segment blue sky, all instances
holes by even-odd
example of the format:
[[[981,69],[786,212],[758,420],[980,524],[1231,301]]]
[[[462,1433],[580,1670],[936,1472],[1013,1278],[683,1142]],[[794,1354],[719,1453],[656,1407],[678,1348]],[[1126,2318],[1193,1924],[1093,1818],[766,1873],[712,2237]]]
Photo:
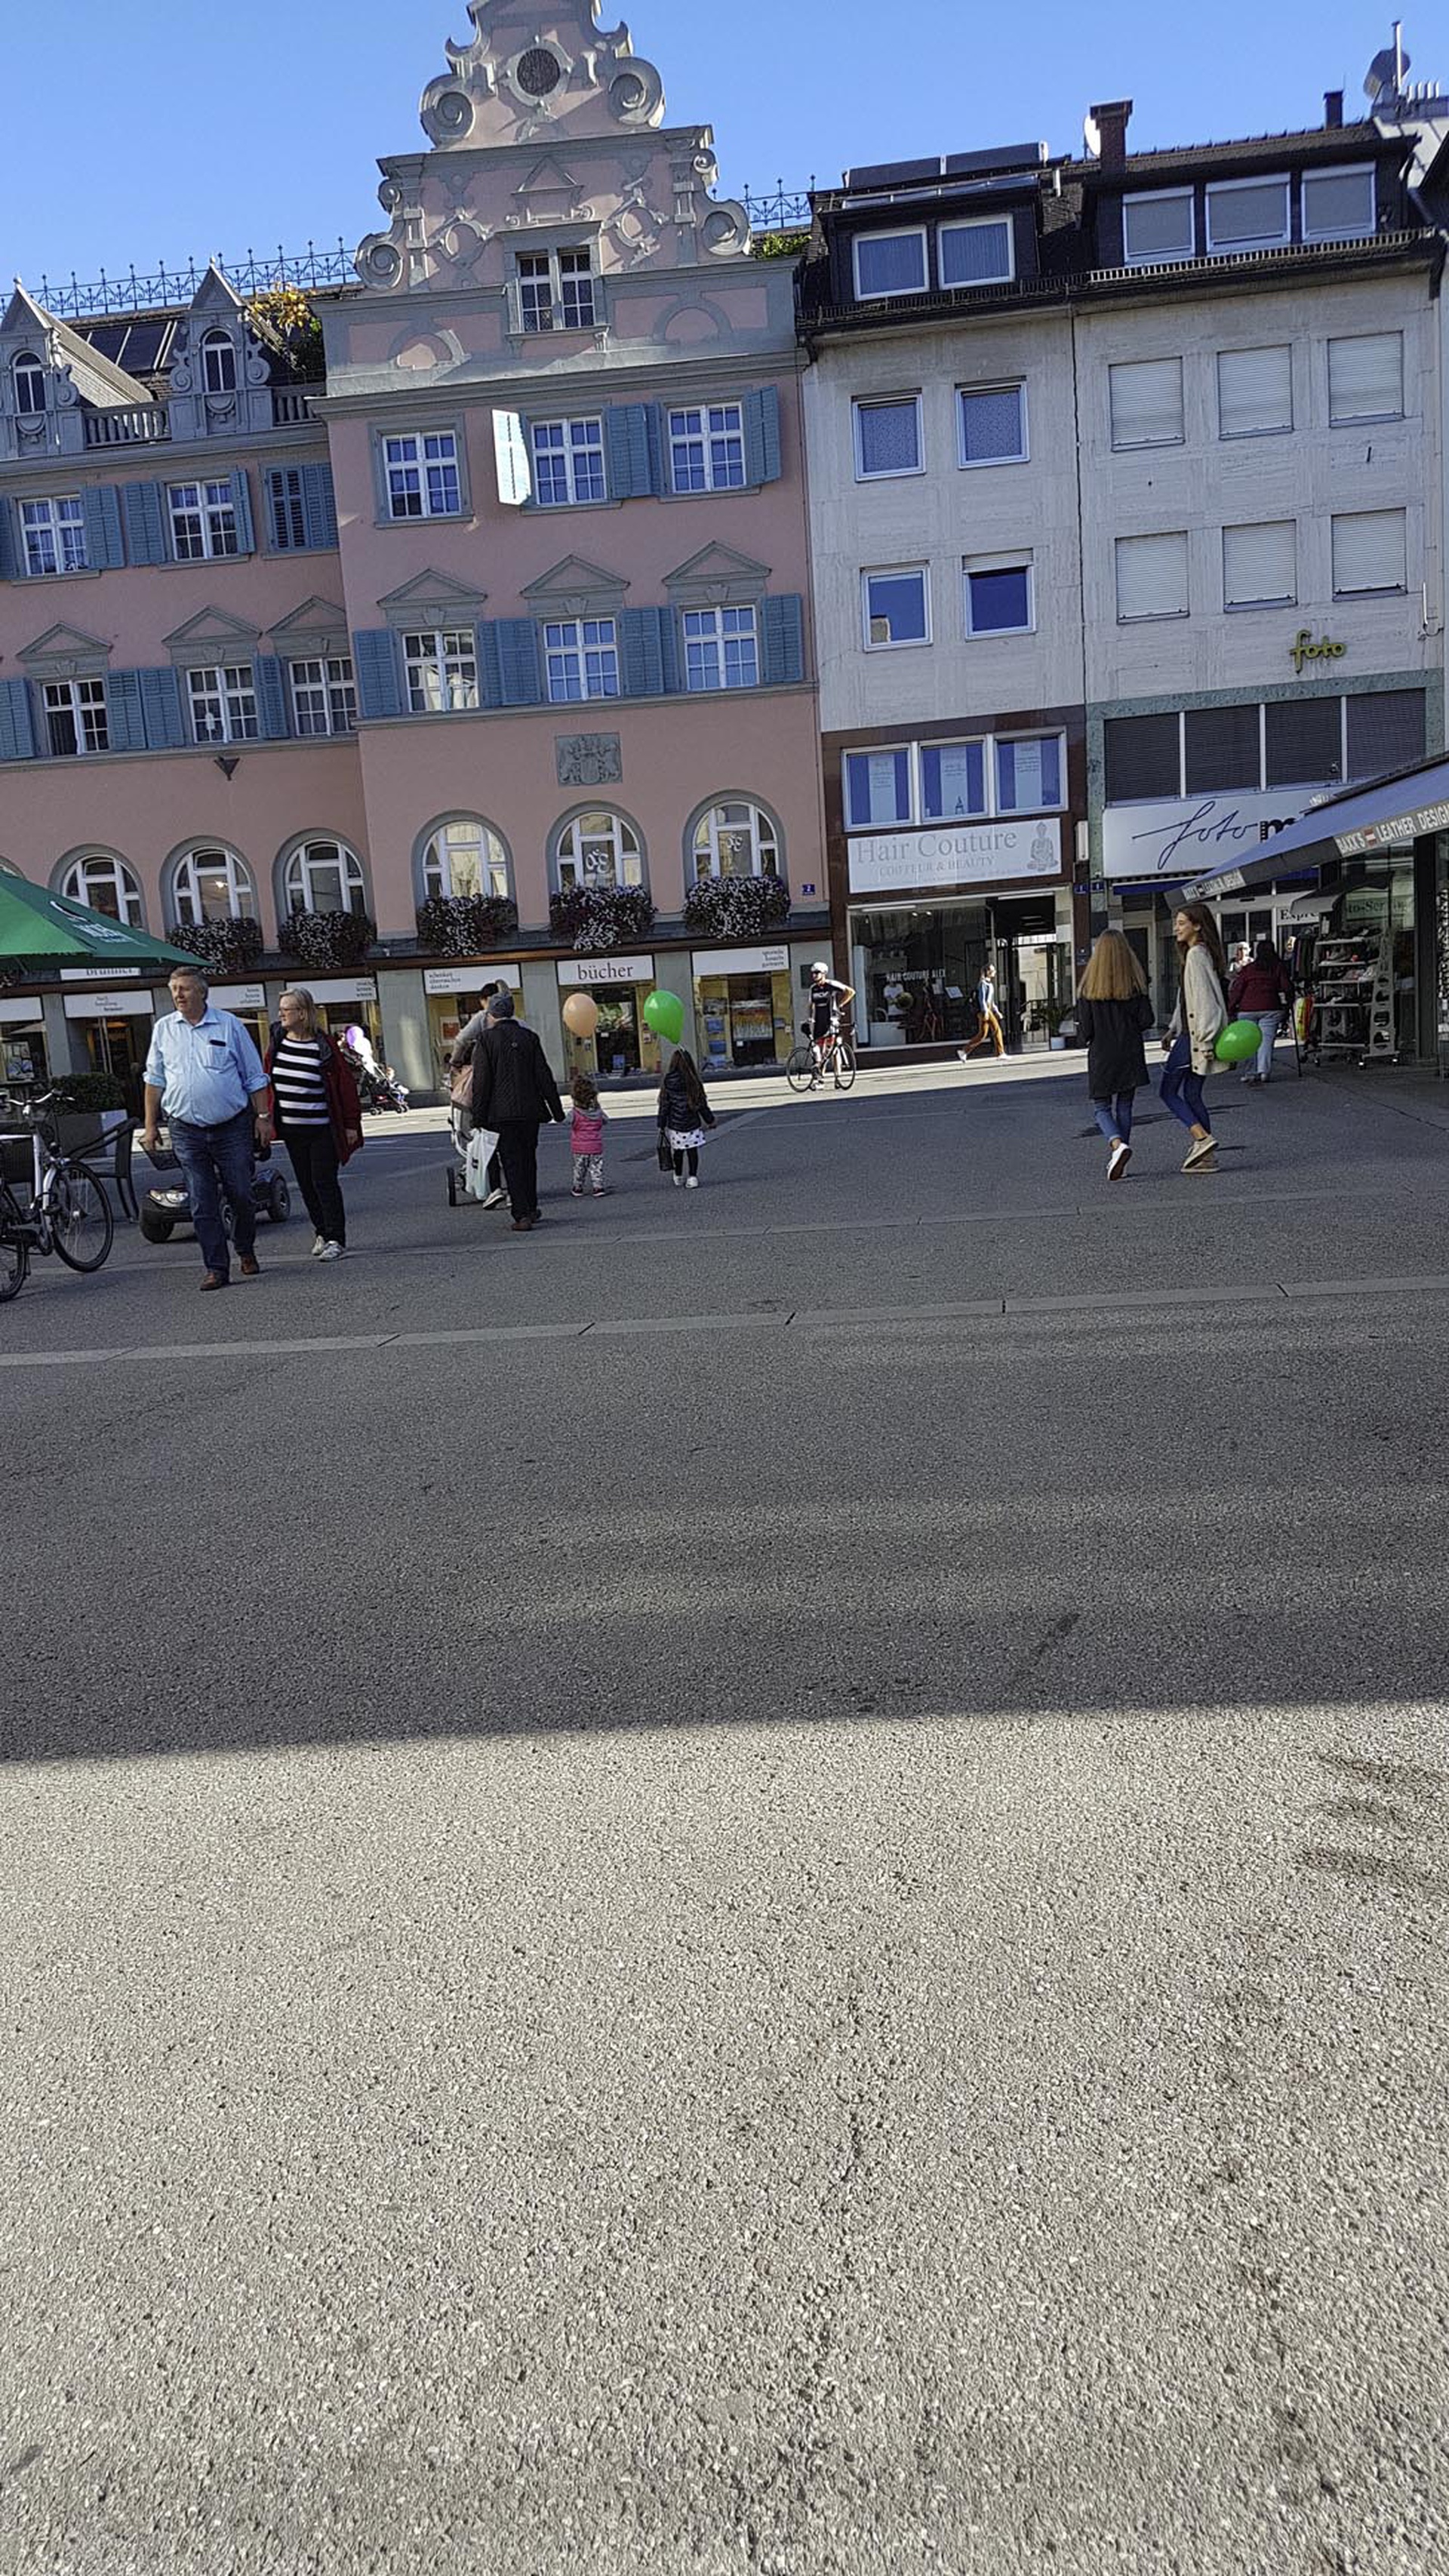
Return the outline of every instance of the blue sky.
[[[470,33],[462,0],[119,0],[65,0],[61,8],[17,7],[6,26],[5,89],[12,106],[0,168],[0,277],[92,277],[210,253],[358,238],[376,222],[376,157],[420,147],[415,104],[425,80],[444,68],[443,39]],[[1344,86],[1352,115],[1369,58],[1389,37],[1389,21],[1341,0],[1223,0],[1179,14],[1154,0],[1116,0],[1109,11],[1045,0],[1035,9],[957,0],[917,0],[908,11],[855,0],[641,0],[633,9],[605,2],[607,24],[627,14],[637,50],[661,66],[671,122],[713,122],[725,188],[837,179],[843,164],[1041,137],[1056,151],[1080,150],[1082,113],[1094,98],[1134,98],[1133,141],[1146,146],[1317,123],[1324,88]],[[1432,17],[1405,27],[1416,76],[1449,75],[1449,32],[1431,61]]]

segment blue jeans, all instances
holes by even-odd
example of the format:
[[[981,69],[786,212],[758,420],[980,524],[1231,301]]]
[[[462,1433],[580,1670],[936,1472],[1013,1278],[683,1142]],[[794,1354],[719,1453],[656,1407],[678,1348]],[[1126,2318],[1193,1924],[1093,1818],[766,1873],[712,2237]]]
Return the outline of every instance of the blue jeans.
[[[1103,1136],[1111,1143],[1119,1140],[1125,1143],[1130,1141],[1133,1121],[1133,1093],[1118,1093],[1115,1100],[1093,1100],[1092,1107],[1095,1120]]]
[[[1263,1035],[1254,1068],[1257,1078],[1263,1083],[1271,1079],[1274,1047],[1279,1031],[1282,1014],[1276,1009],[1268,1013],[1256,1012],[1243,1015],[1256,1021]]]
[[[1160,1086],[1160,1095],[1165,1106],[1186,1127],[1200,1126],[1211,1133],[1203,1098],[1203,1078],[1192,1070],[1190,1039],[1181,1034],[1173,1043],[1167,1058]]]
[[[171,1138],[188,1187],[194,1229],[206,1268],[224,1277],[229,1276],[229,1247],[222,1220],[221,1192],[232,1209],[234,1240],[239,1257],[249,1257],[255,1248],[256,1219],[252,1201],[254,1114],[248,1109],[217,1125],[198,1125],[175,1119],[170,1120]]]

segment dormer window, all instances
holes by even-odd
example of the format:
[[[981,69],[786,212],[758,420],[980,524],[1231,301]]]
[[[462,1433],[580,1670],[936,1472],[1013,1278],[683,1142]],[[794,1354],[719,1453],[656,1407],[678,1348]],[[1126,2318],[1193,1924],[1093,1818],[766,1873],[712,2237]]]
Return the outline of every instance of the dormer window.
[[[1194,257],[1196,246],[1193,193],[1186,189],[1128,196],[1123,201],[1123,254],[1126,265],[1173,262]]]
[[[1206,192],[1208,249],[1214,253],[1231,253],[1286,245],[1290,238],[1289,184],[1287,176],[1210,184]]]
[[[521,329],[528,334],[595,328],[597,318],[595,288],[591,252],[586,248],[520,254],[516,262]]]
[[[861,301],[926,291],[928,284],[926,233],[923,227],[858,235],[854,243],[855,289]]]
[[[1354,168],[1337,168],[1305,172],[1302,179],[1302,235],[1305,243],[1372,237],[1376,230],[1376,201],[1375,172],[1371,164]]]
[[[940,226],[938,234],[938,255],[941,286],[949,289],[1010,282],[1014,276],[1013,229],[1009,218],[974,218]]]
[[[47,380],[45,368],[32,352],[21,352],[13,362],[13,375],[16,409],[19,415],[32,417],[44,414],[47,408]]]
[[[230,336],[223,331],[213,330],[207,334],[202,343],[203,386],[208,395],[228,395],[237,390],[237,367],[235,346]]]

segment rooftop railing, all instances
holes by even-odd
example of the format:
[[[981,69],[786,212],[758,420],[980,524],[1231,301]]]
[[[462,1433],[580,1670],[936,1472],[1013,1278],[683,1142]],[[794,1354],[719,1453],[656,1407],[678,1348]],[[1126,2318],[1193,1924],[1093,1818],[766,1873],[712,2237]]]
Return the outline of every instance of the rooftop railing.
[[[103,272],[93,281],[81,281],[73,271],[68,282],[53,282],[43,275],[35,291],[38,302],[59,319],[75,321],[191,304],[204,278],[208,263],[187,263],[140,273],[133,266],[117,277]],[[249,297],[281,282],[307,291],[334,288],[355,281],[352,250],[340,236],[336,248],[319,249],[310,241],[303,253],[290,253],[281,248],[260,255],[249,249],[243,259],[229,260],[217,257],[215,264],[240,296]]]

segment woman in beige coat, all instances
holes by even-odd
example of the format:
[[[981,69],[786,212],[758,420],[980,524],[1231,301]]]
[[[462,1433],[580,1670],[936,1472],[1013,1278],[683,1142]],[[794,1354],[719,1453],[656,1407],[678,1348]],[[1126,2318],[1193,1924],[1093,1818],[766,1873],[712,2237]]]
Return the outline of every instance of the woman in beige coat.
[[[1203,1098],[1203,1080],[1214,1068],[1216,1039],[1229,1019],[1225,997],[1227,970],[1218,928],[1207,905],[1195,902],[1180,906],[1174,920],[1180,971],[1179,997],[1165,1040],[1168,1053],[1161,1084],[1161,1097],[1171,1114],[1189,1129],[1191,1141],[1183,1168],[1186,1173],[1215,1171],[1215,1141]]]

